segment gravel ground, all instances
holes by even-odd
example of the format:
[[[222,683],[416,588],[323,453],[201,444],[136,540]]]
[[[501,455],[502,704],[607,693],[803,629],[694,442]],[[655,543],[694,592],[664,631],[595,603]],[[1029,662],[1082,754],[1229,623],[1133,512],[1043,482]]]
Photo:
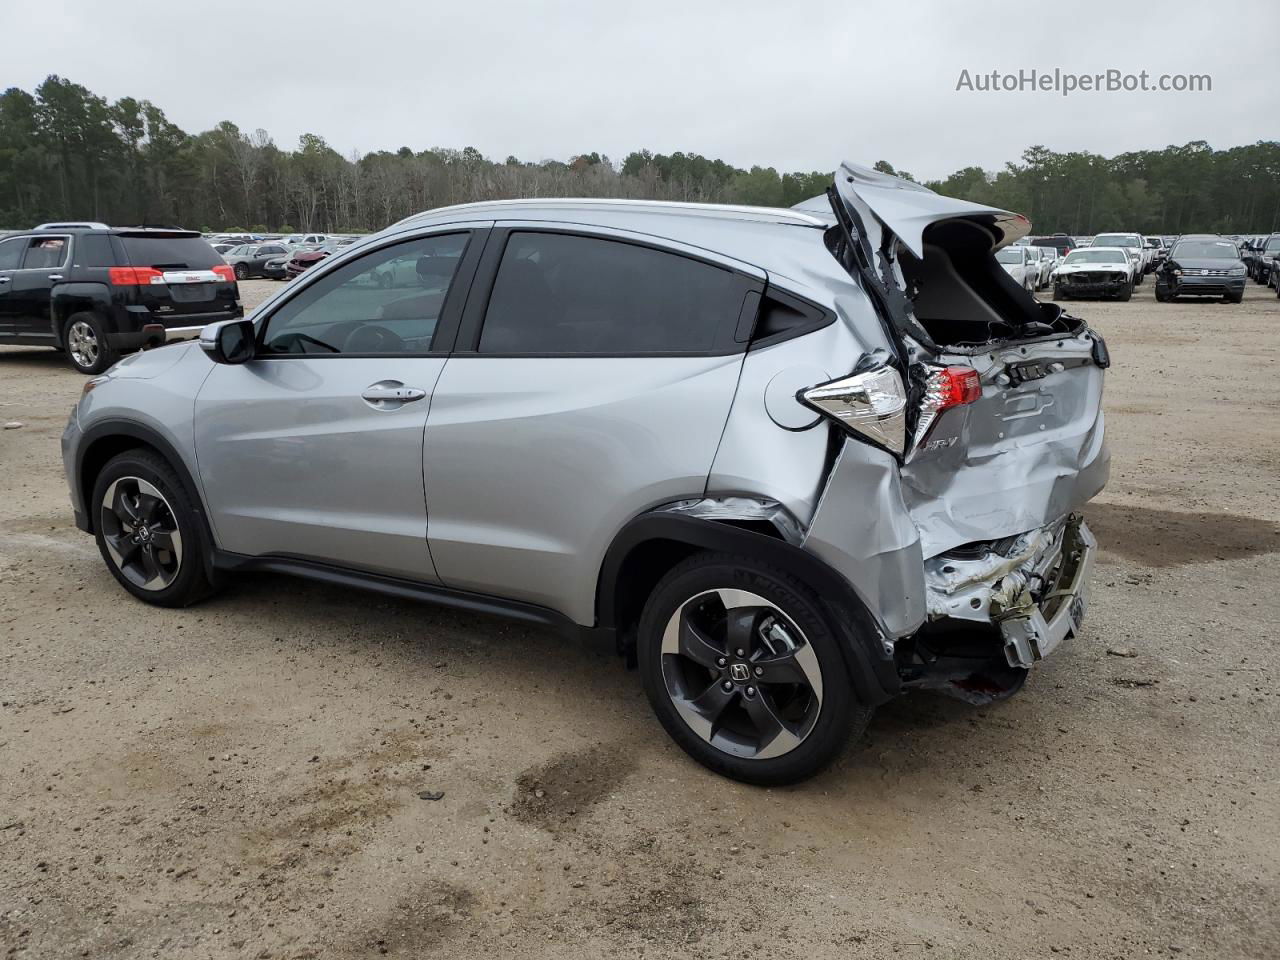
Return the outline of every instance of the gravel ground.
[[[183,612],[152,609],[131,600],[110,578],[91,541],[71,526],[57,439],[83,381],[50,350],[0,350],[0,421],[21,421],[0,443],[0,945],[10,956],[144,958],[567,957],[884,957],[1269,958],[1280,955],[1280,822],[1276,627],[1280,616],[1280,449],[1276,296],[1251,284],[1245,304],[1155,304],[1149,280],[1131,302],[1073,305],[1107,336],[1114,358],[1105,400],[1115,465],[1110,486],[1087,512],[1103,546],[1086,631],[1038,669],[1015,700],[983,710],[923,694],[894,701],[831,771],[797,788],[762,790],[721,780],[689,762],[652,719],[636,679],[609,655],[532,627],[269,576],[244,578],[215,599]],[[243,285],[247,301],[279,288],[257,280]]]

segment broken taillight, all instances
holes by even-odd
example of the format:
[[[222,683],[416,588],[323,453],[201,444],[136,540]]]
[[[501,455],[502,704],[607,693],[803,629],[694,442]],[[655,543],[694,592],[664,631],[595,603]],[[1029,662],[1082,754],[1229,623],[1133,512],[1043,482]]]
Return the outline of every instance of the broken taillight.
[[[981,384],[979,374],[974,368],[956,365],[935,369],[929,375],[927,383],[925,403],[930,406],[935,414],[952,407],[973,403],[981,397]]]
[[[975,403],[981,396],[981,377],[974,368],[961,365],[928,368],[925,384],[925,393],[922,400],[913,441],[913,449],[919,449],[941,413],[950,408]]]
[[[896,369],[887,365],[800,391],[798,398],[811,407],[826,415],[863,438],[871,441],[896,454],[901,454],[905,448],[906,426],[906,393],[901,377]]]

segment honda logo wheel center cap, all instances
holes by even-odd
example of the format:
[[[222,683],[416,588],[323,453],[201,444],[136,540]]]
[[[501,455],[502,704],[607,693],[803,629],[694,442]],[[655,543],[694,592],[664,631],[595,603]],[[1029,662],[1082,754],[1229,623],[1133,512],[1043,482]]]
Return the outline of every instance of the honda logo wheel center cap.
[[[750,668],[746,663],[740,662],[733,662],[729,668],[729,674],[732,680],[736,682],[741,683],[748,681],[751,675]]]

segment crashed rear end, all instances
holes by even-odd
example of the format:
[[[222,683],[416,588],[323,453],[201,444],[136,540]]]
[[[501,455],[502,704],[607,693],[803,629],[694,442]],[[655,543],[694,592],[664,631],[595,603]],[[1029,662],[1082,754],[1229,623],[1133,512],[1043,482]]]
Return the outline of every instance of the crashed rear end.
[[[1103,488],[1110,470],[1101,399],[1108,352],[1102,337],[1054,304],[1038,302],[1008,278],[993,252],[1023,235],[1030,225],[1020,216],[936,195],[922,187],[851,165],[843,166],[828,197],[837,223],[828,233],[827,248],[867,292],[890,348],[859,358],[850,374],[800,392],[800,399],[844,427],[848,435],[807,532],[809,548],[845,571],[874,609],[904,686],[936,687],[966,699],[983,700],[1011,692],[1032,666],[1079,629],[1088,603],[1088,575],[1097,544],[1078,511]],[[882,501],[909,517],[912,538],[901,521],[881,525],[893,535],[853,545],[847,528],[872,474],[886,474],[874,450],[893,458],[896,474],[881,481]]]

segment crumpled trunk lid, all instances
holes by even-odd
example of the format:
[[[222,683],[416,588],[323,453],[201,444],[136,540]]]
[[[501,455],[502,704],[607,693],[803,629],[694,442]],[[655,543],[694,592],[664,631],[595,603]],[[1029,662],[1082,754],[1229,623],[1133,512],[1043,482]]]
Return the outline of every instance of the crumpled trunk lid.
[[[978,355],[962,353],[940,355],[940,364],[965,364],[979,370],[983,393],[976,402],[944,411],[911,451],[901,469],[904,501],[920,532],[924,557],[928,558],[964,544],[1020,534],[1050,524],[1079,508],[1101,490],[1109,477],[1110,457],[1106,444],[1101,400],[1104,373],[1094,356],[1096,342],[1088,332],[1082,336],[1001,346]]]
[[[940,196],[918,185],[846,163],[838,172],[830,198],[841,232],[832,252],[866,288],[898,350],[896,361],[921,412],[930,372],[953,364],[974,368],[979,374],[982,392],[976,401],[947,409],[932,417],[919,412],[908,428],[911,436],[900,467],[904,501],[920,533],[925,559],[967,544],[1016,535],[1057,522],[1101,491],[1110,471],[1101,406],[1103,372],[1110,362],[1104,341],[1085,324],[1051,304],[1041,304],[1010,280],[995,260],[994,251],[1026,234],[1031,224],[1016,214]]]

